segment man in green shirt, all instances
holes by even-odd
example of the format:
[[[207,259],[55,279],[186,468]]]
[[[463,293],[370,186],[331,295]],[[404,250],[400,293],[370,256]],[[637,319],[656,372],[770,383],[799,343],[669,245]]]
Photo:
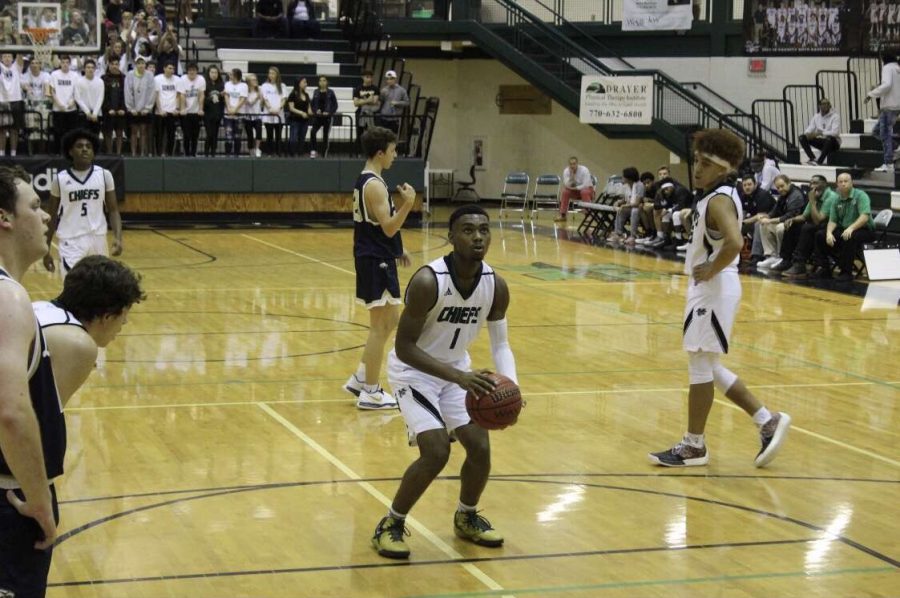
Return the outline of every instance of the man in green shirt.
[[[781,250],[782,263],[771,271],[776,272],[781,272],[784,277],[805,277],[807,272],[806,267],[815,247],[815,237],[817,232],[826,228],[831,207],[838,199],[837,193],[828,187],[827,180],[822,175],[815,175],[811,178],[808,194],[808,202],[803,213],[785,222],[785,230]]]
[[[838,280],[849,281],[853,279],[852,269],[854,260],[861,245],[875,240],[874,225],[871,216],[870,199],[864,191],[854,188],[850,173],[843,173],[838,176],[837,182],[838,200],[832,204],[826,229],[818,232],[816,236],[816,248],[814,259],[817,269],[812,276],[818,278],[831,278],[832,269],[828,261],[829,254],[836,256],[841,272]]]

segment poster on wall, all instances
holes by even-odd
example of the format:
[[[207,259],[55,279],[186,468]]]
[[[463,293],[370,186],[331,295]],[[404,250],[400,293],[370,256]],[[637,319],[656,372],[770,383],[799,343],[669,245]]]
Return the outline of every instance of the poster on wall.
[[[900,51],[900,4],[895,0],[862,0],[862,7],[863,21],[862,26],[863,50],[869,53],[876,54],[884,50],[889,50],[896,53]]]
[[[693,14],[691,0],[623,0],[622,31],[676,30],[690,30],[691,28]]]
[[[653,78],[648,76],[628,77],[582,76],[580,108],[580,122],[588,124],[606,124],[651,125],[653,112]]]
[[[744,29],[745,49],[748,54],[815,55],[858,53],[860,26],[859,11],[862,0],[746,0],[744,6]]]

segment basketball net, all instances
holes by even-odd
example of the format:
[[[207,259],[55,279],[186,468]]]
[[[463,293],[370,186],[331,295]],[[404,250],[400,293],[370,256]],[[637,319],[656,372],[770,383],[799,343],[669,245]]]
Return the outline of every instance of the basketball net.
[[[49,65],[52,57],[52,46],[49,44],[51,36],[59,30],[52,28],[28,28],[22,33],[28,38],[30,38],[33,51],[34,59],[41,61],[42,65]]]

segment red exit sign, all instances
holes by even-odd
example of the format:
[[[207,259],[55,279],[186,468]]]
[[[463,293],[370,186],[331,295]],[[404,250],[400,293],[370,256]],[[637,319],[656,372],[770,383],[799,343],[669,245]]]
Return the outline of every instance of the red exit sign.
[[[762,73],[766,72],[766,58],[749,58],[749,73]]]

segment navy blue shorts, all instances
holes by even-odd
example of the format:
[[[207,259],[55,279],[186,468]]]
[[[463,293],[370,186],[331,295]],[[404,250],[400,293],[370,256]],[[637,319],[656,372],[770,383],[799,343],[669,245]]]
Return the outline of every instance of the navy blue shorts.
[[[402,304],[396,259],[390,258],[355,257],[356,281],[356,296],[358,301],[365,304],[367,308],[378,307],[390,304]]]
[[[34,544],[45,536],[35,520],[19,514],[6,498],[6,490],[0,490],[0,567],[0,596],[3,591],[9,592],[17,598],[43,598],[45,595],[53,548],[43,551],[34,549]],[[59,522],[59,513],[55,488],[51,485],[52,506],[55,520]],[[16,490],[17,496],[24,501],[22,491]]]

